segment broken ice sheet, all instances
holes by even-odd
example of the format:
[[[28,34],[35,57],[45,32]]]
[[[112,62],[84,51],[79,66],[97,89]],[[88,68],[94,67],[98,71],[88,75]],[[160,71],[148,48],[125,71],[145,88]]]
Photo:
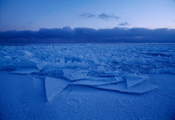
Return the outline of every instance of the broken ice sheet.
[[[81,81],[77,81],[73,82],[73,84],[78,85],[84,85],[91,86],[102,85],[106,84],[117,83],[117,81],[103,81],[89,80],[79,80]]]
[[[148,79],[148,76],[140,75],[132,74],[128,74],[130,75],[125,75],[124,77],[126,80],[127,86],[128,88],[138,84]]]
[[[146,92],[148,92],[157,88],[159,87],[156,85],[154,85],[146,81],[144,82],[143,82],[134,86],[133,86],[129,88],[127,88],[127,86],[125,82],[114,84],[110,84],[106,85],[96,86],[95,88],[103,89],[105,90],[116,91],[126,93],[138,94],[142,94]]]
[[[20,62],[17,63],[19,67],[24,67],[37,68],[36,63],[36,62],[30,60],[22,57],[19,57],[18,60]]]
[[[67,69],[63,69],[64,77],[65,77],[71,80],[76,80],[83,79],[87,79],[87,72],[89,71],[85,70],[77,70]]]
[[[5,59],[12,59],[12,57],[8,56],[4,56]]]
[[[47,100],[50,101],[63,90],[70,84],[70,82],[62,79],[53,78],[49,77],[46,77],[45,80],[45,88],[46,92]]]
[[[115,83],[119,82],[123,82],[125,80],[120,77],[115,77],[117,76],[113,77],[103,77],[95,76],[97,77],[89,76],[90,77],[86,80],[98,81],[111,82],[117,82]]]
[[[36,65],[39,70],[43,70],[45,67],[49,66],[49,63],[47,62],[42,62],[44,63],[39,63]]]
[[[39,70],[32,68],[24,68],[26,69],[21,69],[14,71],[13,71],[9,73],[18,74],[28,74],[35,73],[39,72]]]
[[[33,53],[32,53],[28,51],[24,51],[25,54],[24,57],[29,58],[29,57],[33,57],[34,56]]]
[[[157,88],[159,87],[156,85],[154,85],[148,82],[149,81],[145,81],[141,83],[131,87],[126,90],[125,91],[129,93],[129,92],[133,93],[137,93],[141,94],[147,92],[148,92]]]
[[[119,75],[120,72],[118,71],[113,71],[109,72],[101,73],[100,76],[108,77],[111,76],[115,76]]]

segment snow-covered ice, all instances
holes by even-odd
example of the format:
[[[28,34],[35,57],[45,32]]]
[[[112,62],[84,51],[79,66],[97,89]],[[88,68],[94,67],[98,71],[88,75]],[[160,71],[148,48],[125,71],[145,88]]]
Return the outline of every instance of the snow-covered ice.
[[[89,80],[83,80],[79,81],[76,81],[72,83],[75,85],[81,85],[94,86],[99,85],[108,84],[117,83],[117,81],[103,81]]]
[[[139,84],[149,78],[147,77],[149,76],[145,76],[141,75],[143,76],[139,75],[131,74],[133,75],[127,75],[123,77],[126,79],[127,86],[128,88],[136,85]]]
[[[45,87],[47,99],[49,102],[51,100],[58,94],[68,86],[70,82],[65,80],[53,78],[47,77],[45,79]]]
[[[55,44],[53,45],[40,45],[18,46],[0,46],[0,115],[0,119],[76,119],[100,119],[104,120],[107,119],[111,120],[116,119],[120,120],[127,119],[175,119],[175,69],[175,44]]]
[[[67,79],[74,81],[72,80],[86,79],[87,77],[86,73],[88,72],[84,70],[79,70],[79,71],[72,69],[63,69],[63,71],[64,77],[69,78]]]
[[[36,73],[40,71],[37,69],[29,68],[24,69],[16,70],[9,73],[18,74],[27,74]]]
[[[100,86],[95,87],[98,88],[108,90],[121,92],[126,93],[136,94],[140,94],[148,92],[157,88],[159,87],[156,85],[151,84],[148,82],[143,82],[141,83],[136,85],[128,88],[127,87],[125,83],[112,84]]]

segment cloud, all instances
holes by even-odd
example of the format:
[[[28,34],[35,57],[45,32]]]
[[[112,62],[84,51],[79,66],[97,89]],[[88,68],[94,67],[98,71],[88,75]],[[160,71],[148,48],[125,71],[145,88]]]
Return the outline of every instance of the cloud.
[[[103,13],[101,14],[100,15],[99,13],[98,18],[103,19],[111,19],[109,18],[119,19],[120,17],[114,15],[110,15]]]
[[[80,14],[79,17],[90,18],[96,18],[104,20],[109,19],[119,19],[120,17],[119,16],[111,15],[103,13],[97,15],[89,13],[83,13],[85,14]]]
[[[127,22],[123,22],[117,25],[121,26],[124,26],[131,25]]]
[[[80,14],[79,17],[83,17],[88,18],[96,17],[96,15],[89,13],[83,13],[85,14]]]
[[[11,43],[78,43],[76,42],[85,43],[120,43],[118,42],[127,43],[175,43],[175,29],[165,29],[167,28],[159,29],[153,29],[155,30],[144,28],[130,28],[132,29],[124,28],[120,28],[118,27],[110,29],[102,29],[96,30],[92,28],[76,28],[72,29],[69,27],[63,27],[65,28],[60,28],[48,29],[42,28],[38,31],[12,31],[0,32],[0,44]]]

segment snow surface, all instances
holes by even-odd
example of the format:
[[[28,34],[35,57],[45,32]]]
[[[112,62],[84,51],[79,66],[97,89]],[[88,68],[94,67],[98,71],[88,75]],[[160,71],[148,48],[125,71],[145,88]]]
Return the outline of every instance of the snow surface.
[[[60,119],[112,119],[124,120],[127,119],[158,119],[175,119],[175,54],[175,44],[59,44],[57,45],[41,45],[19,46],[0,46],[0,112],[0,118],[3,119]]]

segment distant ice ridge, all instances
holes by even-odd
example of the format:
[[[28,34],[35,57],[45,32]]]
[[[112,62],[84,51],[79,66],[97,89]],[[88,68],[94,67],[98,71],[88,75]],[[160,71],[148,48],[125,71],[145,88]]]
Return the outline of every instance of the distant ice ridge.
[[[48,77],[61,80],[67,80],[71,82],[71,85],[84,85],[94,87],[100,89],[104,89],[113,90],[121,92],[126,92],[143,93],[158,87],[147,82],[148,77],[143,74],[153,73],[164,73],[175,74],[175,44],[110,44],[60,44],[58,45],[42,45],[20,46],[0,46],[0,71],[8,71],[14,74],[29,74],[40,77],[47,77],[46,81],[48,81]],[[148,87],[144,89],[140,90],[139,84],[141,87],[143,84]],[[108,89],[113,87],[111,86],[115,86],[115,89]],[[50,100],[52,97],[47,98]]]
[[[108,44],[107,45],[103,44],[61,44],[59,45],[43,45],[21,46],[0,46],[0,57],[1,57],[0,61],[1,67],[0,65],[0,70],[14,70],[22,68],[37,68],[41,70],[42,74],[48,74],[49,72],[50,77],[54,77],[55,70],[59,70],[64,71],[64,69],[77,70],[75,69],[81,70],[85,70],[89,73],[86,74],[94,73],[94,75],[106,74],[109,72],[119,71],[122,75],[124,72],[141,74],[154,73],[169,73],[174,74],[175,68],[175,44],[134,44],[127,45],[125,44],[116,44],[112,45]],[[53,76],[50,74],[53,70]]]

